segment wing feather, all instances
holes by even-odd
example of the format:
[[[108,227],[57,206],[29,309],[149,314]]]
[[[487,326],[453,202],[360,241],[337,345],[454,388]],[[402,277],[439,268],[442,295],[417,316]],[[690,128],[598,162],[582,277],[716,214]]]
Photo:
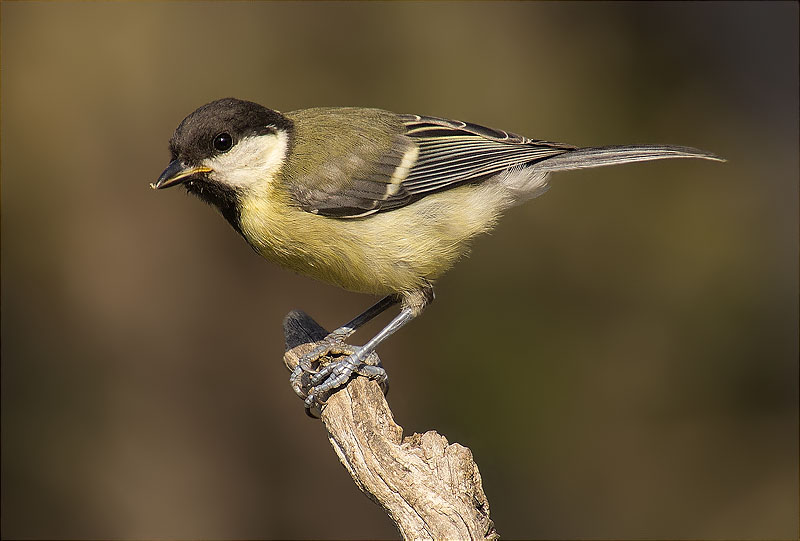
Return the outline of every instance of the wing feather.
[[[295,152],[302,157],[289,168],[290,185],[296,202],[307,211],[337,218],[356,218],[405,206],[425,196],[469,183],[479,182],[515,167],[523,167],[575,149],[568,145],[535,140],[504,131],[465,122],[418,115],[396,115],[383,111],[340,108],[297,111],[290,114],[295,122],[297,144]],[[312,122],[303,123],[302,118],[312,119],[317,125],[321,122],[335,125],[340,140],[338,145],[331,145],[318,138],[320,130],[312,130]]]
[[[420,148],[419,158],[402,184],[412,197],[425,195],[471,182],[477,182],[515,167],[530,165],[544,159],[566,152],[575,148],[569,145],[536,140],[508,132],[465,122],[415,115],[400,115],[406,127],[406,132]]]

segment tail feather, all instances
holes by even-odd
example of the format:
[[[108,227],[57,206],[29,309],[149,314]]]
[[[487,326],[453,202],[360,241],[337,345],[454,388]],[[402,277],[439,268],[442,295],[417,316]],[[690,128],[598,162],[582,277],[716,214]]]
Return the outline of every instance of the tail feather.
[[[614,146],[581,148],[548,158],[538,163],[534,166],[538,171],[547,172],[570,170],[652,160],[675,158],[697,158],[724,162],[726,160],[707,152],[689,147],[658,145],[633,146]]]

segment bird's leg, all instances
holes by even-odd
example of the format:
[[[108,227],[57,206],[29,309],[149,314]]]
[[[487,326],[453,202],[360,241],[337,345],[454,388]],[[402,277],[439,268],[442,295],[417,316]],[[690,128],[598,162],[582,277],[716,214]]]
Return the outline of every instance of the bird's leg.
[[[432,286],[427,287],[404,293],[401,300],[401,311],[392,321],[362,347],[344,346],[352,351],[346,358],[331,362],[311,377],[310,382],[313,387],[304,401],[308,409],[320,402],[319,397],[324,393],[340,386],[346,382],[354,372],[377,380],[384,386],[387,378],[385,370],[381,367],[368,362],[378,345],[421,313],[424,309],[434,298]]]
[[[382,313],[391,306],[401,301],[401,298],[397,295],[392,294],[385,297],[369,308],[361,314],[349,322],[331,332],[329,336],[334,336],[340,340],[344,340],[353,334],[356,330]]]
[[[317,374],[312,364],[328,354],[350,355],[355,352],[343,342],[359,328],[383,312],[394,304],[400,301],[400,297],[396,295],[388,295],[349,322],[328,334],[316,348],[302,356],[290,377],[290,384],[298,396],[305,399],[307,395],[303,389],[302,378],[303,374]]]

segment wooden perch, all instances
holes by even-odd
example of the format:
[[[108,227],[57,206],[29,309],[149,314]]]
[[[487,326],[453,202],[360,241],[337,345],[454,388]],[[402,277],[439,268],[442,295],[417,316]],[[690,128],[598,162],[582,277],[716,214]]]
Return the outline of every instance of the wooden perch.
[[[405,539],[495,539],[499,537],[489,516],[489,504],[483,491],[481,477],[469,449],[456,443],[448,445],[447,439],[434,431],[402,437],[403,429],[394,422],[392,413],[378,384],[363,377],[355,377],[342,389],[330,396],[320,416],[334,450],[360,490],[384,509]],[[329,334],[304,312],[293,311],[285,318],[284,327],[287,350],[283,359],[290,371],[294,369],[300,357],[314,347],[314,343]]]

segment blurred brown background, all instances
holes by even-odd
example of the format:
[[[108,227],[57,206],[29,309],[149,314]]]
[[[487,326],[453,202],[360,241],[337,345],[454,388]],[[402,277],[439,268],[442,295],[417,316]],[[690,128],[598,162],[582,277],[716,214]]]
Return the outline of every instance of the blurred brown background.
[[[666,143],[696,146],[729,158],[727,164],[682,160],[558,174],[548,194],[510,212],[494,233],[476,242],[473,255],[440,281],[434,306],[380,349],[392,379],[391,406],[407,432],[435,429],[474,451],[499,532],[509,538],[789,538],[798,532],[798,3],[375,3],[2,3],[2,535],[12,538],[396,538],[388,518],[356,489],[332,452],[319,424],[305,417],[282,365],[282,318],[291,308],[303,308],[332,329],[374,301],[311,281],[259,259],[214,211],[178,190],[156,193],[147,187],[168,163],[167,140],[182,117],[209,100],[235,95],[281,110],[324,105],[360,105],[455,118],[573,144]]]

